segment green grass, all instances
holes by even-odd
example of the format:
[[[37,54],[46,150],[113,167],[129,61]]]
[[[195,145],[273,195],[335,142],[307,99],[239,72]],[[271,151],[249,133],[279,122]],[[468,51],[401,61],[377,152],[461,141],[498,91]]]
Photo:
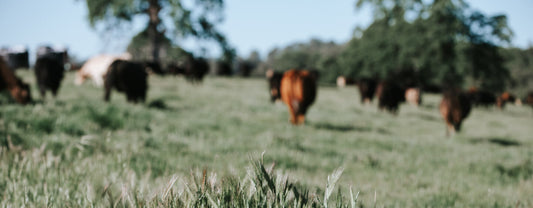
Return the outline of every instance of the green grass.
[[[256,79],[222,78],[207,77],[202,85],[192,85],[177,77],[150,77],[148,99],[144,105],[128,104],[124,95],[114,91],[110,103],[103,102],[103,89],[94,87],[91,82],[79,87],[73,85],[73,74],[67,74],[56,100],[49,97],[43,102],[26,106],[2,103],[0,110],[0,207],[43,207],[174,206],[222,206],[226,207],[257,206],[323,206],[329,176],[340,167],[344,169],[327,203],[331,206],[351,206],[353,197],[358,193],[356,206],[371,207],[533,207],[533,110],[528,107],[509,106],[503,111],[492,108],[476,108],[463,124],[462,132],[451,138],[445,138],[445,126],[437,110],[440,95],[425,95],[423,105],[418,108],[403,104],[397,116],[378,111],[376,104],[361,105],[355,88],[338,89],[321,85],[315,104],[310,109],[304,126],[289,125],[287,109],[283,104],[270,104],[266,80]],[[34,99],[39,100],[32,73],[19,70],[18,75],[32,84]],[[259,161],[264,152],[264,165]]]

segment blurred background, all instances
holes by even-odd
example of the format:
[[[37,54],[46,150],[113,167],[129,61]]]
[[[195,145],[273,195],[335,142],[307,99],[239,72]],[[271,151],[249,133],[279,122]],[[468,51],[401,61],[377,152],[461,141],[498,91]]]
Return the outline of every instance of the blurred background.
[[[421,85],[440,85],[447,80],[453,80],[458,85],[471,86],[499,92],[510,90],[523,97],[528,89],[533,87],[530,81],[533,76],[530,64],[533,30],[527,22],[532,18],[527,9],[533,6],[533,2],[514,0],[503,2],[495,0],[441,1],[394,1],[350,0],[330,2],[282,1],[252,2],[241,0],[223,2],[219,1],[156,1],[159,8],[156,21],[151,21],[147,10],[150,6],[149,1],[122,0],[105,3],[107,1],[60,1],[52,3],[34,0],[22,1],[4,1],[0,3],[0,27],[7,29],[0,42],[4,50],[29,50],[29,63],[34,63],[36,51],[40,46],[68,49],[70,58],[79,65],[92,56],[103,53],[120,54],[127,51],[136,59],[146,60],[159,59],[164,66],[178,59],[184,52],[210,59],[213,66],[216,60],[229,63],[232,72],[220,72],[216,74],[238,74],[263,76],[266,69],[285,70],[292,68],[314,68],[321,72],[320,82],[333,84],[339,75],[356,78],[365,77],[385,78],[394,72],[417,76]],[[152,26],[157,30],[158,36],[149,34]],[[157,47],[153,44],[157,36]],[[216,67],[212,66],[212,72],[216,71]]]

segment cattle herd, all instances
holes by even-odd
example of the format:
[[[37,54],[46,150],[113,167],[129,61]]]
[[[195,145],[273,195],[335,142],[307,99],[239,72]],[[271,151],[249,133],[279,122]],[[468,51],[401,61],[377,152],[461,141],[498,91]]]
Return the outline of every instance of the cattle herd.
[[[166,73],[185,76],[187,80],[193,83],[200,83],[209,70],[209,64],[205,59],[187,55],[181,63],[169,64],[164,72],[159,63],[144,61],[132,61],[129,54],[121,55],[97,55],[86,61],[76,73],[75,84],[80,85],[87,79],[91,79],[95,85],[104,87],[104,100],[109,102],[112,89],[125,93],[128,102],[136,103],[145,101],[148,87],[148,75]],[[289,121],[296,126],[305,123],[305,114],[316,98],[317,88],[318,72],[314,70],[293,69],[283,72],[277,72],[269,69],[266,73],[272,103],[279,100],[287,104],[290,115]],[[533,92],[529,92],[523,100],[516,97],[509,92],[505,92],[498,96],[491,92],[475,88],[471,88],[465,91],[456,88],[440,89],[442,95],[439,110],[447,126],[446,135],[459,131],[462,123],[473,107],[494,105],[501,109],[508,103],[533,105]],[[393,79],[380,80],[372,78],[352,79],[341,75],[336,81],[339,88],[354,84],[359,90],[361,104],[369,104],[375,96],[378,101],[378,109],[396,114],[402,101],[418,107],[422,101],[422,88],[412,85],[403,85]],[[47,91],[51,91],[52,95],[56,97],[63,79],[65,70],[70,67],[66,49],[59,49],[48,47],[40,47],[34,67],[34,72],[41,99],[45,99]],[[32,102],[30,87],[14,74],[14,69],[21,67],[28,68],[28,53],[18,51],[10,53],[0,53],[0,91],[6,91],[15,102],[21,104],[27,104]],[[229,72],[226,65],[217,62],[215,72],[222,75]]]
[[[300,70],[291,69],[285,72],[276,72],[270,69],[266,73],[266,77],[269,85],[271,98],[272,103],[278,100],[282,101],[288,106],[290,117],[290,123],[297,125],[302,124],[307,110],[314,101],[317,93],[317,83],[318,73],[314,71]],[[499,97],[487,91],[471,88],[466,92],[456,88],[450,87],[449,88],[437,90],[442,93],[442,99],[439,106],[439,110],[447,126],[446,134],[447,136],[456,132],[460,131],[462,122],[467,117],[474,106],[485,106],[496,105],[499,109],[503,109],[506,103],[514,103],[519,106],[523,103],[520,99],[508,92],[504,92]],[[419,106],[422,101],[422,91],[420,87],[412,86],[402,86],[397,80],[391,79],[380,81],[370,78],[363,78],[358,80],[342,76],[337,77],[337,86],[342,89],[348,85],[356,85],[359,90],[361,104],[366,104],[372,102],[373,98],[377,96],[378,102],[378,108],[396,114],[398,110],[400,103],[405,101],[414,106]],[[533,92],[529,92],[524,102],[533,107]]]

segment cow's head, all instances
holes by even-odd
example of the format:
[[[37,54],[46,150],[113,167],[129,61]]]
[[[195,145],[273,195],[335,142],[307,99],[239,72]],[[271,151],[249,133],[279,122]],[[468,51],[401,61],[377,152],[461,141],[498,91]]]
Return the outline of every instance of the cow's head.
[[[81,70],[78,70],[76,73],[76,75],[74,83],[79,86],[83,84],[85,80],[89,78],[89,75],[85,73]]]
[[[269,84],[270,93],[271,97],[271,101],[274,102],[281,99],[280,89],[281,81],[283,74],[284,73],[278,72],[273,71],[275,70],[269,69],[266,73],[266,77]]]
[[[154,62],[152,62],[148,61],[144,62],[145,69],[148,74],[154,74],[163,75],[164,73],[164,72],[159,62]]]
[[[27,104],[31,102],[32,102],[31,93],[30,88],[28,84],[24,83],[19,79],[17,79],[17,86],[11,89],[10,92],[10,93],[16,102],[22,104]]]

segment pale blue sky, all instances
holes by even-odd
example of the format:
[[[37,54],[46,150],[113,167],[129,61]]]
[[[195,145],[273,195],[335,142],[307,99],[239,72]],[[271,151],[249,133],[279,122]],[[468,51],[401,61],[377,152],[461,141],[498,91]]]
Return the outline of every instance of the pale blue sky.
[[[290,43],[307,41],[313,37],[329,41],[344,42],[350,39],[353,29],[358,25],[364,27],[370,23],[371,15],[367,10],[355,11],[354,6],[355,0],[246,0],[226,0],[225,15],[225,22],[219,27],[241,56],[247,56],[253,49],[257,49],[263,56],[274,47],[282,47]],[[72,54],[82,58],[87,58],[98,53],[116,53],[124,51],[130,37],[141,29],[145,23],[133,24],[130,33],[121,38],[108,41],[97,32],[91,29],[87,20],[87,11],[84,1],[64,0],[0,0],[0,27],[3,31],[0,37],[0,46],[24,45],[30,47],[30,53],[34,54],[36,47],[43,44],[60,45],[67,46]],[[467,0],[471,6],[489,15],[503,13],[508,16],[509,23],[515,34],[512,45],[524,48],[533,45],[533,29],[531,21],[533,20],[533,0]],[[193,42],[188,42],[186,46],[194,50],[200,47]],[[208,55],[217,55],[217,51],[210,51]]]

